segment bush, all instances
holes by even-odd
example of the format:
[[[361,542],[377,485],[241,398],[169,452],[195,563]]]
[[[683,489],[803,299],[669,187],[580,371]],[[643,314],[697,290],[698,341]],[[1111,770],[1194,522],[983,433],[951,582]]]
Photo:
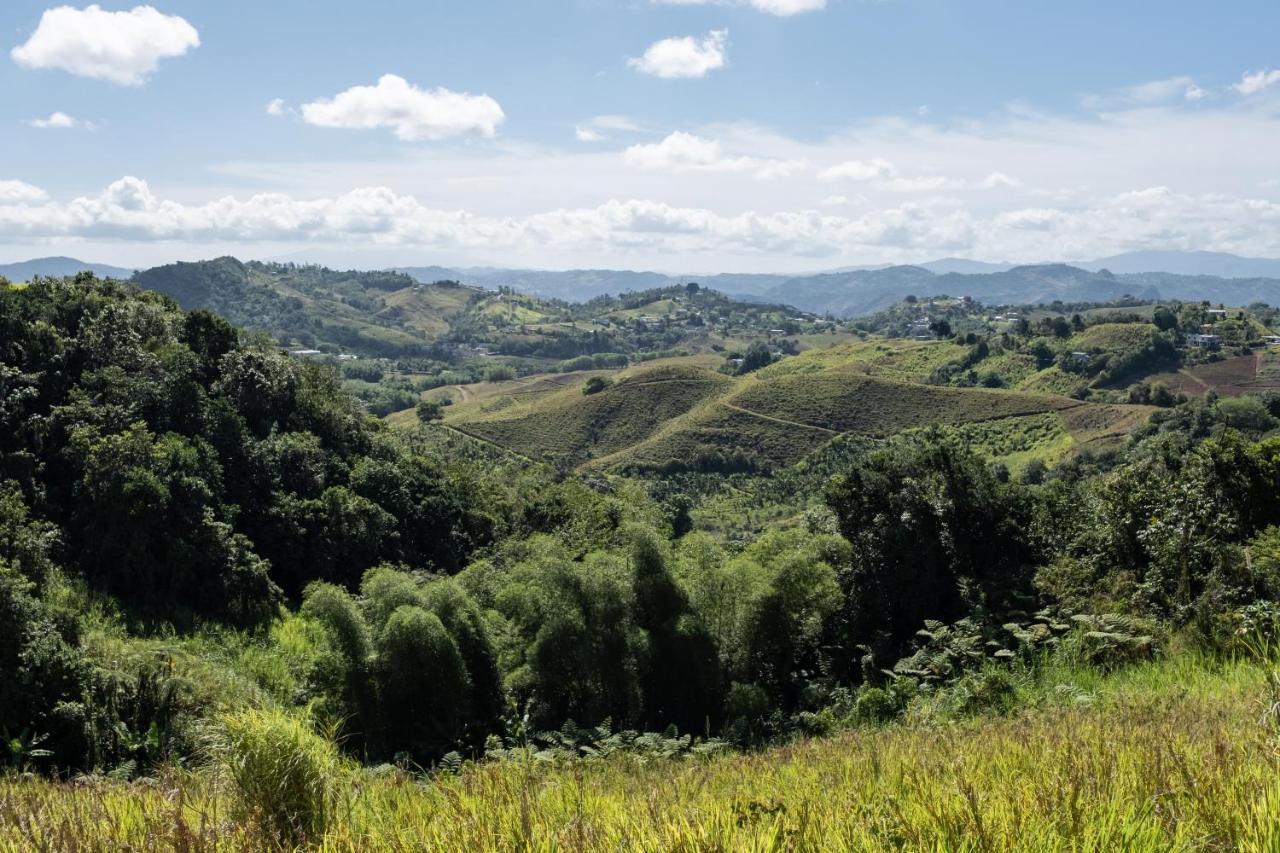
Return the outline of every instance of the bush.
[[[584,383],[582,391],[584,395],[589,396],[604,391],[613,384],[611,380],[606,377],[598,376],[592,376]]]
[[[232,803],[239,819],[250,823],[282,846],[293,847],[322,837],[333,815],[338,786],[346,769],[332,740],[317,733],[309,720],[278,710],[248,709],[226,714],[210,734],[210,754],[222,778],[228,783]]]

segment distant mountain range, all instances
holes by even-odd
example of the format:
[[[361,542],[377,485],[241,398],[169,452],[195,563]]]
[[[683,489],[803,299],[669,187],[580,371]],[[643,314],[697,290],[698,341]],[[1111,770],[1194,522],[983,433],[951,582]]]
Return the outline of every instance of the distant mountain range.
[[[1069,264],[1010,265],[949,258],[912,266],[867,267],[801,275],[729,273],[698,276],[677,276],[653,272],[593,269],[589,270],[546,271],[477,267],[420,266],[395,268],[396,272],[423,283],[451,280],[486,289],[508,287],[544,298],[580,302],[600,296],[694,281],[744,301],[790,304],[803,310],[848,317],[874,313],[910,295],[966,295],[991,304],[1109,301],[1126,295],[1144,299],[1208,300],[1237,305],[1261,302],[1280,305],[1280,259],[1262,259],[1208,252],[1143,251]],[[32,260],[21,264],[0,265],[0,276],[19,282],[36,275],[70,275],[88,269],[100,275],[128,278],[133,272],[121,268],[61,257]]]
[[[91,271],[101,277],[129,279],[135,270],[104,264],[86,262],[67,257],[48,257],[10,264],[0,264],[0,276],[14,282],[25,282],[38,275],[58,277],[72,276],[83,271]]]

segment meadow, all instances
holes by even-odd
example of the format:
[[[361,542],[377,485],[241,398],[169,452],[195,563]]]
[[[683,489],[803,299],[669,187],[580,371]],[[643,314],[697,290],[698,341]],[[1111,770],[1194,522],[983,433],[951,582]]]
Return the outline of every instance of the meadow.
[[[130,783],[88,777],[65,783],[15,776],[0,781],[0,850],[259,850],[293,846],[332,851],[399,850],[905,850],[1273,851],[1280,848],[1280,679],[1272,664],[1224,661],[1186,652],[1112,673],[1056,665],[1017,673],[1004,703],[975,717],[962,712],[978,682],[915,699],[900,723],[859,726],[753,753],[693,749],[675,757],[645,749],[598,750],[596,755],[514,746],[499,760],[469,762],[427,776],[393,768],[359,769],[333,757],[320,784],[327,807],[311,835],[280,844],[279,826],[260,804],[281,808],[275,792],[245,782],[232,765],[167,770]]]

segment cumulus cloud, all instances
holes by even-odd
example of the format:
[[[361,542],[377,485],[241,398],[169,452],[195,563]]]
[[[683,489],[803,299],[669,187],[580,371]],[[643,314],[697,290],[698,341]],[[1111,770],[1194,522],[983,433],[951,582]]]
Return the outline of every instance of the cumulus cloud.
[[[761,179],[785,177],[804,165],[795,161],[727,155],[719,142],[677,130],[658,143],[633,145],[623,152],[623,161],[630,166],[652,170],[677,172],[694,171],[727,172],[748,172]]]
[[[17,180],[0,180],[0,205],[25,205],[44,202],[48,197],[45,191],[33,185]]]
[[[285,115],[287,110],[286,102],[280,98],[275,98],[268,102],[265,110],[268,115],[275,117],[280,117]]]
[[[596,143],[607,139],[603,134],[591,128],[575,127],[575,137],[579,142],[588,143]]]
[[[724,67],[727,63],[728,30],[713,30],[704,38],[700,39],[692,36],[668,38],[657,42],[650,46],[641,57],[629,59],[628,64],[643,73],[665,79],[690,78],[702,78],[712,71]]]
[[[1256,94],[1280,82],[1280,70],[1270,70],[1264,69],[1256,72],[1246,72],[1242,77],[1241,81],[1233,87],[1239,94],[1247,96]]]
[[[436,140],[470,134],[492,137],[505,118],[501,105],[489,96],[453,92],[444,88],[424,91],[398,75],[386,74],[373,86],[355,86],[329,99],[321,99],[302,105],[302,117],[308,123],[319,127],[366,129],[390,128],[401,141]]]
[[[32,127],[40,129],[73,129],[78,128],[93,129],[92,123],[82,121],[61,111],[55,111],[46,118],[38,118],[30,120],[28,124]]]
[[[819,11],[825,8],[828,0],[652,0],[655,4],[670,5],[727,5],[748,6],[762,12],[784,17],[812,11]]]
[[[35,31],[27,41],[11,51],[11,58],[21,66],[36,69],[58,69],[80,76],[106,80],[122,85],[140,85],[156,70],[161,59],[181,56],[200,45],[198,31],[182,17],[162,14],[151,6],[138,6],[129,11],[107,12],[94,3],[82,10],[65,5],[45,10]]]

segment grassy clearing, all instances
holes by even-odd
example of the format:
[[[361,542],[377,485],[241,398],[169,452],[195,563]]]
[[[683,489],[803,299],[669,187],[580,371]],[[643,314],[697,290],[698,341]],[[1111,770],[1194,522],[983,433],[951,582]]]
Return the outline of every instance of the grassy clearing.
[[[893,382],[832,372],[822,375],[781,377],[773,381],[747,384],[729,400],[738,407],[771,417],[835,431],[884,436],[928,423],[961,423],[1043,413],[1077,405],[1074,401],[1043,396],[977,389],[960,389]]]
[[[671,760],[628,753],[564,763],[528,754],[503,762],[465,765],[458,773],[419,779],[397,772],[368,771],[341,785],[324,833],[311,836],[318,850],[910,850],[1273,851],[1280,848],[1280,768],[1274,719],[1266,717],[1269,668],[1248,664],[1220,664],[1187,655],[1105,676],[1095,671],[1053,667],[1021,678],[1018,710],[999,716],[952,720],[928,699],[917,703],[902,724],[862,729],[753,754]],[[0,782],[0,850],[260,850],[274,846],[270,825],[239,808],[242,789],[206,771],[176,771],[157,779],[125,784],[92,779],[69,784],[14,778]]]
[[[877,377],[902,381],[925,381],[936,368],[963,356],[967,348],[951,342],[923,342],[889,339],[857,341],[804,352],[798,356],[783,360],[760,371],[758,375],[764,379],[796,374],[816,373],[836,369],[845,369]]]
[[[961,435],[976,449],[992,458],[1001,460],[1015,473],[1020,472],[1033,458],[1048,464],[1054,464],[1066,456],[1076,443],[1057,412],[1037,415],[966,424],[958,428]]]
[[[1154,325],[1147,323],[1100,323],[1072,336],[1066,345],[1070,350],[1119,352],[1140,349],[1148,343],[1151,337],[1157,330]]]
[[[437,338],[447,333],[450,329],[448,318],[463,311],[475,292],[469,288],[421,286],[393,292],[385,297],[386,307],[376,315],[377,319],[418,331],[430,338]]]
[[[644,440],[669,420],[722,393],[733,382],[728,377],[696,368],[669,367],[631,374],[606,391],[586,397],[576,385],[522,406],[511,400],[507,406],[499,405],[505,397],[489,403],[485,418],[471,420],[450,419],[451,427],[530,457],[566,460],[576,465],[596,457],[611,454]]]

